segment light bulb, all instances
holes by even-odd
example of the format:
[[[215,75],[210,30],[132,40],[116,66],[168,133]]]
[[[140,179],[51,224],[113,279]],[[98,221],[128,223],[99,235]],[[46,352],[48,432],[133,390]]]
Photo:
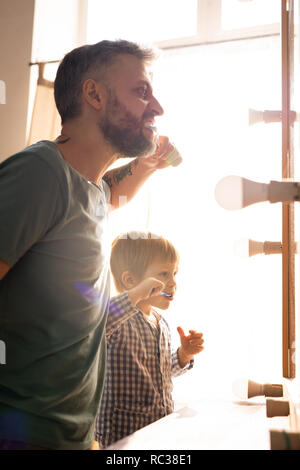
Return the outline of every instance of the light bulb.
[[[249,112],[249,125],[252,125],[256,123],[264,121],[263,120],[263,111],[256,110],[252,109],[249,109],[248,114]]]
[[[281,242],[276,242],[268,241],[262,242],[249,239],[243,239],[245,238],[235,241],[234,246],[234,254],[239,257],[243,258],[250,257],[260,254],[268,255],[273,254],[282,254],[282,246]],[[295,253],[298,249],[296,243],[295,246]]]
[[[249,205],[260,202],[269,201],[270,203],[283,202],[291,202],[300,200],[300,194],[299,183],[295,182],[282,182],[272,181],[268,184],[255,182],[238,176],[227,176],[218,182],[215,189],[215,196],[218,203],[224,208],[230,210],[240,209]]]
[[[234,247],[234,252],[236,256],[243,258],[250,257],[259,254],[263,254],[264,252],[264,242],[260,242],[251,240],[252,239],[240,239],[235,242]]]
[[[231,210],[235,210],[243,208],[243,200],[242,196],[243,192],[242,178],[238,176],[228,176],[219,181],[215,189],[215,195],[216,199],[220,206],[226,209]]]
[[[283,396],[283,386],[280,384],[271,384],[269,383],[261,384],[245,378],[241,378],[234,381],[232,385],[232,389],[234,394],[238,397],[243,400],[257,396],[275,397],[279,397]]]
[[[233,246],[234,254],[234,255],[240,258],[245,258],[249,257],[249,240],[244,238],[234,242],[234,248]]]
[[[235,210],[240,209],[254,203],[268,200],[268,185],[263,183],[259,183],[237,176],[227,176],[218,183],[216,187],[215,194],[217,202],[224,208],[230,210]]]
[[[243,400],[249,399],[248,398],[248,379],[244,378],[240,378],[240,379],[235,380],[232,385],[232,390],[235,395],[239,398]]]
[[[255,124],[259,122],[269,123],[276,122],[281,122],[282,120],[282,111],[272,110],[266,110],[262,111],[253,109],[249,109],[249,125]],[[291,112],[291,117],[295,120],[294,116],[295,112]]]

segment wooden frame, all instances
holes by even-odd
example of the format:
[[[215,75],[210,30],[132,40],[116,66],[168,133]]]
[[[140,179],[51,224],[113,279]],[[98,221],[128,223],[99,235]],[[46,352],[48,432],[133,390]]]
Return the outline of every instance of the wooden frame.
[[[295,378],[295,365],[292,359],[292,347],[295,341],[295,250],[294,227],[294,203],[283,203],[282,206],[282,364],[283,376],[287,378]],[[293,85],[294,53],[294,0],[282,0],[281,5],[282,11],[281,34],[282,56],[282,179],[294,178],[293,124],[294,122],[291,116],[291,112]]]
[[[169,49],[221,43],[230,41],[271,36],[280,36],[280,23],[261,25],[230,30],[223,30],[221,25],[222,9],[222,0],[198,0],[197,13],[197,33],[193,36],[175,38],[168,40],[163,40],[156,43],[157,47],[161,49]]]

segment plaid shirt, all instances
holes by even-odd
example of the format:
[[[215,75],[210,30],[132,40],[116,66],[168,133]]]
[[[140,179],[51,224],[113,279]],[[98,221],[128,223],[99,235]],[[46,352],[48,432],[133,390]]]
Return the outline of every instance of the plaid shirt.
[[[155,312],[159,322],[158,328],[146,319],[145,315],[133,307],[126,292],[111,300],[106,330],[107,344],[107,362],[106,381],[96,421],[95,438],[99,443],[100,447],[104,448],[116,441],[157,420],[165,416],[173,411],[172,388],[172,376],[178,376],[193,367],[193,360],[183,368],[179,366],[177,352],[171,353],[170,331],[167,323],[162,316]]]

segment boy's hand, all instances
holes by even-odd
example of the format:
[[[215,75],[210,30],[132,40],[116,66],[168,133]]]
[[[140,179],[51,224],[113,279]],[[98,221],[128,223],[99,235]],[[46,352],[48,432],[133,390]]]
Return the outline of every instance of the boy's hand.
[[[181,345],[178,350],[178,355],[180,367],[184,367],[194,356],[194,355],[200,353],[204,348],[203,344],[204,342],[203,338],[203,334],[198,332],[194,330],[189,330],[190,334],[186,336],[183,329],[179,326],[177,330],[180,336]]]
[[[128,296],[133,306],[136,306],[138,302],[142,300],[147,299],[153,296],[159,295],[165,286],[164,283],[152,277],[150,277],[145,279],[140,283],[136,286],[128,291]]]

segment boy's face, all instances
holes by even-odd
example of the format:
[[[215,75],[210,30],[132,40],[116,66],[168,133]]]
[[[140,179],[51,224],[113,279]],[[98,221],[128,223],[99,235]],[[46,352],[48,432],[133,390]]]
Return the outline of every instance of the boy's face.
[[[165,262],[161,262],[160,260],[153,263],[148,267],[141,280],[141,281],[149,277],[153,277],[163,282],[165,286],[162,291],[167,294],[171,294],[170,298],[163,295],[154,296],[142,302],[148,303],[150,305],[164,310],[169,308],[171,302],[173,301],[177,286],[176,283],[176,277],[178,270],[178,262],[173,263]]]

